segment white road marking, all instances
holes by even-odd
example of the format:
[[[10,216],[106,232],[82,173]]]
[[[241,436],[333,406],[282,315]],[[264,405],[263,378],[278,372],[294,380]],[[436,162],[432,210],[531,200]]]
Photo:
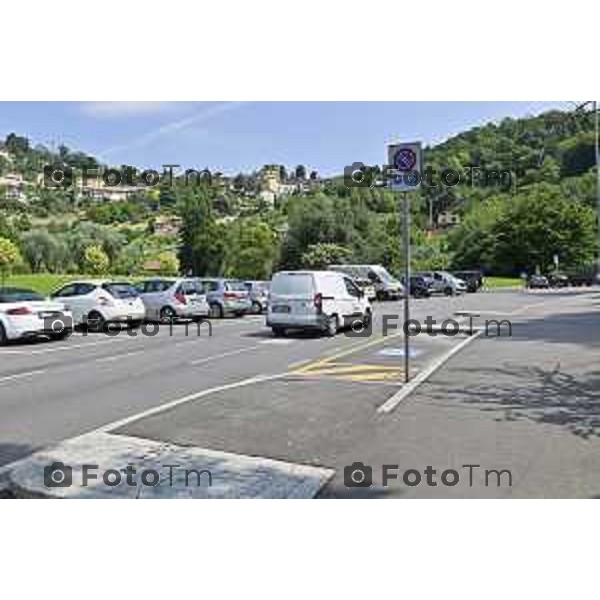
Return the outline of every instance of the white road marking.
[[[106,433],[123,427],[139,420],[162,413],[171,409],[216,393],[250,385],[284,378],[288,373],[282,373],[273,375],[259,375],[246,379],[206,389],[168,402],[103,426],[89,433]]]
[[[239,349],[223,353],[214,355],[201,359],[189,362],[189,364],[194,366],[205,363],[222,358],[227,358],[225,357],[236,355],[260,348],[262,346],[259,344]]]
[[[134,351],[126,353],[114,355],[109,356],[96,359],[92,362],[100,363],[101,362],[108,362],[122,359],[123,358],[132,356],[140,354],[144,352],[144,350],[137,350],[139,351]]]
[[[45,373],[47,370],[38,370],[22,373],[6,376],[0,378],[0,384],[2,383],[11,381],[19,379],[26,378]]]
[[[98,341],[82,344],[71,344],[64,346],[54,346],[54,347],[37,350],[4,350],[0,351],[0,355],[9,354],[16,355],[34,355],[79,349],[101,345],[110,343],[105,341]],[[126,338],[112,338],[112,341],[122,340]]]
[[[392,396],[382,405],[377,410],[378,413],[390,413],[407,397],[413,392],[452,357],[478,338],[484,332],[480,330],[473,335],[467,338],[455,346],[450,350],[432,363],[407,384],[403,386],[401,390]]]

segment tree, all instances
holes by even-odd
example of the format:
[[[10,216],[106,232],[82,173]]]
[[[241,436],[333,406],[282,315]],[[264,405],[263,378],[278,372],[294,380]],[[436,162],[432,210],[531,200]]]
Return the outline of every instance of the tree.
[[[58,235],[53,235],[46,229],[36,229],[22,232],[20,239],[21,247],[25,259],[33,273],[37,273],[45,269],[51,272],[55,272],[60,270],[64,271],[66,266],[69,262],[69,253],[63,238]]]
[[[192,187],[186,186],[178,189],[178,211],[182,221],[180,233],[180,243],[179,258],[182,268],[186,273],[190,272],[196,275],[216,275],[221,273],[225,244],[224,227],[216,223],[212,212],[211,203],[208,191],[204,185]]]
[[[177,257],[173,252],[169,252],[165,251],[158,255],[157,260],[160,266],[159,271],[161,275],[170,276],[174,276],[178,274],[180,269],[179,261]]]
[[[4,288],[6,274],[10,272],[15,265],[20,262],[21,259],[18,247],[13,242],[6,238],[0,238],[0,273],[2,281],[2,288]]]
[[[255,279],[260,280],[270,278],[272,271],[277,249],[275,236],[272,230],[266,223],[253,219],[238,220],[230,225],[227,237],[227,246],[225,266],[224,272],[229,276],[245,279]]]
[[[498,269],[508,273],[533,272],[538,266],[542,272],[547,272],[553,268],[553,256],[558,255],[564,268],[576,267],[592,261],[596,251],[596,232],[595,213],[591,208],[578,202],[565,199],[556,187],[545,184],[541,184],[530,189],[528,193],[518,196],[508,204],[507,209],[494,225],[493,232],[497,238],[496,261]]]
[[[337,244],[327,243],[320,243],[309,246],[308,250],[302,255],[302,264],[305,268],[314,269],[325,269],[332,264],[346,263],[352,259],[352,249]]]
[[[109,263],[109,259],[107,255],[100,246],[95,245],[87,247],[84,254],[84,263],[86,271],[93,275],[103,275],[108,271]]]

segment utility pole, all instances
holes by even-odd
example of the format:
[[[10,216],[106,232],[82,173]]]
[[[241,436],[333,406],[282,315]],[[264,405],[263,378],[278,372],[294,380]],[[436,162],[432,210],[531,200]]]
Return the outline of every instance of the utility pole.
[[[596,169],[596,197],[597,219],[597,250],[596,271],[597,279],[600,275],[600,128],[598,108],[598,101],[593,101],[594,118],[595,128],[595,147]]]
[[[596,250],[595,273],[597,278],[600,282],[600,122],[598,101],[587,101],[582,103],[575,108],[575,112],[583,111],[589,105],[591,105],[594,116],[595,161],[596,169],[596,206],[597,220],[596,243]]]

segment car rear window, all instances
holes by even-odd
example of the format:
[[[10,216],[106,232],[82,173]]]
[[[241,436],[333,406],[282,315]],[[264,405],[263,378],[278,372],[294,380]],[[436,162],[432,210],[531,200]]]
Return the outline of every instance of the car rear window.
[[[314,290],[314,284],[312,275],[308,274],[284,274],[280,275],[276,275],[272,282],[270,290],[273,295],[312,295]]]
[[[112,283],[110,284],[103,284],[103,289],[110,293],[113,297],[121,299],[136,297],[140,294],[131,284],[125,283]]]
[[[225,283],[225,289],[228,291],[248,291],[246,286],[244,282],[239,281],[229,281]]]
[[[11,288],[0,290],[0,303],[8,303],[32,301],[44,301],[45,299],[43,296],[36,292],[31,290]]]

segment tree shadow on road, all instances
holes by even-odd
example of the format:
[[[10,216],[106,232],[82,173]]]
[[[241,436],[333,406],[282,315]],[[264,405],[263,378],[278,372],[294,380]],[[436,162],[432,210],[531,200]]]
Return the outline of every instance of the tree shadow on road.
[[[456,375],[461,376],[467,385],[459,387],[450,387],[445,383],[432,384],[430,389],[438,399],[455,399],[465,404],[481,406],[483,410],[497,413],[497,421],[514,421],[524,419],[543,424],[550,424],[564,427],[573,434],[585,439],[600,437],[600,371],[591,372],[584,375],[572,375],[562,371],[558,362],[556,367],[550,370],[535,366],[496,367],[485,369],[461,369]],[[471,379],[478,381],[473,386]]]

